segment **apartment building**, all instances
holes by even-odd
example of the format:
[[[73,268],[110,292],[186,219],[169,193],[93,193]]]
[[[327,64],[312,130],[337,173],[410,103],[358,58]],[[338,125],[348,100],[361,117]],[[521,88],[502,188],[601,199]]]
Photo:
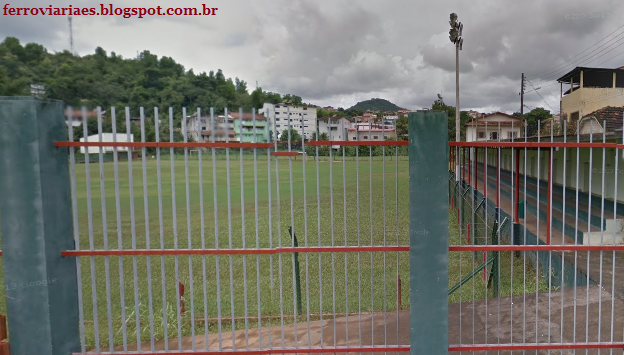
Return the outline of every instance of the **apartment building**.
[[[287,104],[283,103],[278,104],[264,103],[263,107],[260,111],[267,119],[269,130],[273,132],[278,132],[278,136],[282,132],[288,129],[289,125],[298,132],[303,132],[304,139],[311,139],[316,130],[316,124],[317,116],[316,107],[311,106]]]

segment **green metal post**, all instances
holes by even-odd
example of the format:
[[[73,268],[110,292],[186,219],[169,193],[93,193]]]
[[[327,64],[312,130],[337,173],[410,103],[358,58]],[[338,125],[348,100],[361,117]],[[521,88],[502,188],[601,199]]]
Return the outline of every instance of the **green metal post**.
[[[409,149],[410,261],[410,328],[411,354],[446,354],[448,350],[448,242],[449,230],[447,174],[448,148],[447,114],[437,111],[419,111],[408,115]]]
[[[300,316],[302,313],[302,307],[301,290],[300,273],[300,269],[298,257],[298,253],[296,251],[294,254],[294,261],[296,286],[296,298],[298,313]],[[298,242],[296,236],[293,231],[291,226],[289,228],[289,232],[294,242],[294,247],[298,247]]]
[[[66,141],[68,137],[62,102],[18,97],[0,98],[0,220],[2,236],[4,275],[11,354],[64,355],[80,351],[76,267],[76,259],[60,257],[61,251],[74,249],[71,199],[67,148],[54,147],[54,141]]]

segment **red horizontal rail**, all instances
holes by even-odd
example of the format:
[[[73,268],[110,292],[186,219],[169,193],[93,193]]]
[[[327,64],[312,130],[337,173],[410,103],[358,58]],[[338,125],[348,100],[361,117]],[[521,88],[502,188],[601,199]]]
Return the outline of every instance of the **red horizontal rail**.
[[[502,147],[525,148],[611,148],[624,149],[624,144],[620,144],[609,142],[579,142],[581,143],[573,142],[449,142],[449,147],[482,147],[497,148]]]
[[[339,253],[362,252],[405,252],[409,251],[410,246],[336,246],[332,247],[324,246],[316,246],[312,247],[294,247],[234,249],[121,249],[99,250],[68,250],[61,252],[61,256],[127,256],[150,255],[273,255],[283,253],[326,253],[335,252]],[[624,250],[624,245],[605,245],[599,246],[593,245],[589,246],[585,245],[466,245],[462,246],[449,246],[449,252],[490,251],[620,251]]]
[[[299,155],[299,153],[295,151],[282,151],[278,152],[273,152],[272,155],[277,156],[295,156]]]
[[[55,147],[123,147],[146,148],[273,148],[273,143],[251,143],[229,142],[158,142],[84,142],[62,141],[55,142]]]
[[[502,351],[525,350],[548,350],[571,349],[617,349],[624,348],[624,343],[555,343],[541,344],[488,344],[466,345],[453,345],[449,346],[449,352],[476,351]]]
[[[275,248],[245,249],[139,249],[85,250],[69,250],[61,252],[61,256],[126,256],[149,255],[271,255],[283,253],[317,253],[340,252],[404,252],[409,251],[409,246],[352,246],[322,247],[287,247]]]
[[[251,349],[194,351],[169,351],[165,353],[168,355],[201,355],[224,354],[248,354],[252,355],[275,354],[294,354],[305,353],[312,354],[347,353],[372,352],[410,352],[410,346],[404,345],[402,346],[374,346],[350,347],[292,348]],[[449,345],[448,352],[477,351],[502,351],[525,350],[549,350],[572,349],[617,349],[624,348],[624,343],[551,343],[547,344],[486,344],[464,345]],[[165,354],[164,352],[148,351],[140,353],[147,355],[156,355]],[[116,352],[116,354],[139,354],[136,352]],[[95,355],[105,355],[111,353],[97,353],[93,352],[88,354]],[[74,355],[81,355],[75,352]]]
[[[157,352],[143,351],[139,354],[147,355],[203,355],[226,354],[248,354],[252,355],[275,354],[299,354],[303,353],[308,354],[318,354],[351,353],[374,352],[378,353],[389,352],[410,352],[410,346],[365,346],[363,347],[339,347],[307,348],[303,347],[297,348],[282,348],[260,349],[215,350],[201,351],[177,351]],[[115,354],[125,354],[132,355],[140,353],[136,352],[115,352]],[[112,353],[102,353],[90,352],[89,355],[109,355]],[[78,352],[72,355],[80,355]]]
[[[365,140],[361,141],[310,141],[305,144],[312,146],[328,146],[332,145],[345,146],[407,146],[409,141],[368,141]]]
[[[461,246],[449,246],[449,251],[620,251],[624,250],[624,245],[465,245]]]

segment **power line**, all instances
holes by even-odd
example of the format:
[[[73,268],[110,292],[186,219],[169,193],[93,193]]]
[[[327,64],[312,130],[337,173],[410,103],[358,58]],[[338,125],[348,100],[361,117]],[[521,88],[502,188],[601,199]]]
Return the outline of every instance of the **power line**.
[[[612,32],[600,40],[589,47],[588,47],[562,63],[559,64],[554,67],[551,67],[551,69],[548,69],[537,74],[534,76],[537,78],[544,75],[548,75],[553,72],[553,69],[556,68],[563,66],[567,66],[565,64],[571,61],[575,58],[582,54],[604,40],[609,37],[614,33],[623,28],[624,28],[624,24]],[[556,71],[557,71],[561,69],[556,69]]]
[[[620,46],[624,45],[624,37],[623,37],[617,41],[619,42],[613,43],[613,44],[603,48],[599,51],[594,53],[589,57],[583,60],[574,66],[581,66],[586,65],[595,61],[609,53]],[[541,79],[540,83],[546,82],[551,80],[564,73],[555,73],[554,75],[546,76],[545,78]],[[623,36],[624,32],[622,32],[617,36]],[[620,43],[617,46],[613,47],[612,46],[618,43]],[[587,57],[590,53],[582,57],[583,58]],[[611,41],[619,37],[614,37]],[[608,49],[604,54],[603,52]],[[568,70],[572,70],[569,67]],[[599,47],[600,48],[603,46]]]
[[[542,100],[551,110],[551,111],[555,111],[554,110],[550,105],[539,92],[538,89],[536,89],[532,82],[528,79],[526,79],[533,88],[536,94],[537,93],[539,95]]]

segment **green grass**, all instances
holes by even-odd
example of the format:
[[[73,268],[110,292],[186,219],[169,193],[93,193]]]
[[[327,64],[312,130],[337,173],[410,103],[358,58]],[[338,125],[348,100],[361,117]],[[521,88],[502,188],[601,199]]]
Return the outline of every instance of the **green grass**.
[[[89,176],[85,171],[87,165],[77,164],[75,170],[79,244],[81,249],[154,248],[221,248],[265,248],[293,245],[287,227],[293,226],[300,245],[409,245],[408,157],[386,157],[385,164],[380,157],[342,160],[331,163],[325,158],[317,164],[312,158],[304,164],[300,156],[292,162],[292,171],[287,158],[271,159],[269,168],[266,154],[258,157],[257,167],[249,156],[232,155],[228,165],[222,154],[213,162],[211,154],[203,154],[201,165],[197,156],[189,157],[188,165],[179,157],[163,156],[160,172],[155,159],[148,159],[144,171],[141,161],[119,162],[117,195],[113,163],[89,164]],[[195,319],[209,318],[208,329],[211,333],[245,327],[244,317],[264,316],[263,325],[274,324],[280,319],[267,317],[295,313],[293,286],[293,255],[284,254],[272,256],[196,256],[80,257],[80,265],[86,348],[122,344],[124,326],[130,343],[136,342],[139,328],[142,342],[149,342],[149,334],[154,332],[156,340],[173,337],[178,337],[177,302],[178,280],[185,285],[186,314],[180,319],[181,336],[192,335],[191,311]],[[335,314],[397,310],[397,275],[402,279],[402,307],[409,308],[409,253],[393,253],[300,254],[303,314],[311,313],[314,320],[319,313]],[[501,294],[522,294],[523,269],[514,266],[511,286],[511,254],[501,252]],[[450,287],[478,266],[471,253],[450,253]],[[450,296],[449,303],[485,298],[486,289],[481,277],[476,277]],[[454,215],[449,211],[450,244],[460,244]],[[527,293],[535,288],[535,274],[527,270]],[[196,321],[194,333],[205,333],[204,324]],[[135,324],[138,312],[140,325]]]

